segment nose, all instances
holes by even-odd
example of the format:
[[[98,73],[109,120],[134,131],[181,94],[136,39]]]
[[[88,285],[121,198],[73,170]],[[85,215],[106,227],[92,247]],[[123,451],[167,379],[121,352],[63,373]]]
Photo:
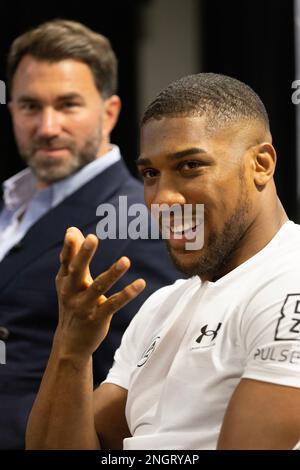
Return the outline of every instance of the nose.
[[[37,127],[37,133],[39,137],[49,138],[54,137],[60,134],[61,128],[61,122],[59,113],[54,109],[50,107],[45,108],[39,113]]]
[[[164,204],[169,206],[176,205],[182,205],[186,203],[186,199],[184,195],[180,190],[178,186],[175,181],[168,180],[161,178],[155,189],[155,191],[151,199],[151,204],[156,204],[160,205]]]

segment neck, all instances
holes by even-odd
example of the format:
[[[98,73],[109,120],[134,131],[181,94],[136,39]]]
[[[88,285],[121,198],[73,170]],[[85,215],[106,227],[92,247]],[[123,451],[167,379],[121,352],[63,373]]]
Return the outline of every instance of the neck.
[[[103,139],[98,150],[97,154],[97,158],[99,158],[104,155],[111,150],[111,144],[109,139],[107,138],[103,138]]]
[[[50,186],[50,184],[42,181],[38,180],[36,184],[36,189],[39,191],[45,189]]]

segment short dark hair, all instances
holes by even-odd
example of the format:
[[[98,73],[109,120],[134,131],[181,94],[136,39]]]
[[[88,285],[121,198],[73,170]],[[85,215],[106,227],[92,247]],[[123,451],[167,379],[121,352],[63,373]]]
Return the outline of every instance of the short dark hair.
[[[212,73],[201,73],[187,76],[173,82],[160,92],[154,100],[147,108],[142,119],[142,125],[152,118],[157,120],[163,117],[196,116],[207,115],[209,124],[212,128],[218,127],[241,119],[254,119],[262,121],[268,131],[269,129],[269,120],[267,112],[264,105],[258,95],[246,84],[236,79],[224,75]]]
[[[17,68],[23,57],[28,54],[39,60],[43,60],[51,62],[56,62],[66,59],[72,59],[80,61],[86,64],[90,67],[92,73],[98,90],[105,99],[115,93],[117,88],[117,60],[109,40],[104,36],[95,32],[78,22],[60,19],[56,19],[44,23],[33,29],[26,32],[14,40],[9,51],[7,65],[7,78],[8,88],[11,89],[13,78]]]

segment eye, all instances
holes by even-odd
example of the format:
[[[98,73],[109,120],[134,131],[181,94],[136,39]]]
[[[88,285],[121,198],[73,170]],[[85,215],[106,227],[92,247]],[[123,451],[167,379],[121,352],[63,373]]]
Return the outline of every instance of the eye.
[[[61,107],[61,109],[71,110],[76,108],[80,106],[81,105],[77,102],[71,101],[65,101],[67,102],[63,102],[60,107]]]
[[[146,180],[152,179],[158,176],[159,172],[156,170],[152,168],[147,168],[140,170],[140,173],[143,179]]]
[[[187,161],[182,162],[178,165],[178,169],[183,172],[188,173],[194,173],[198,170],[199,171],[203,166],[204,165],[200,162],[196,160],[189,160]]]
[[[20,109],[26,112],[34,112],[39,110],[40,108],[39,104],[34,102],[25,102],[20,104]]]

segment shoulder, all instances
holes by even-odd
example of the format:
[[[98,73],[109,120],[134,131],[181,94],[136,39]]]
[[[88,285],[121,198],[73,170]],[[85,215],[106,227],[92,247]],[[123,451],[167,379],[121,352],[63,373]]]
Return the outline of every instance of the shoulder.
[[[266,302],[270,299],[282,298],[287,292],[300,290],[300,226],[289,221],[274,238],[266,249],[262,251],[262,255],[257,259],[255,264],[250,264],[248,273],[249,285],[249,289],[251,292],[251,299],[253,304],[257,302],[261,303],[264,298]]]
[[[240,307],[240,330],[243,338],[246,342],[248,348],[259,342],[277,341],[276,333],[279,323],[289,329],[293,329],[293,318],[298,314],[300,322],[300,308],[298,308],[298,301],[300,307],[300,226],[289,221],[283,231],[272,241],[272,245],[258,258],[256,264],[250,264],[247,276],[245,278],[247,284],[240,287],[243,294]],[[293,338],[297,339],[295,335],[300,338],[300,332],[294,333]],[[283,323],[280,319],[283,315],[286,319]]]

